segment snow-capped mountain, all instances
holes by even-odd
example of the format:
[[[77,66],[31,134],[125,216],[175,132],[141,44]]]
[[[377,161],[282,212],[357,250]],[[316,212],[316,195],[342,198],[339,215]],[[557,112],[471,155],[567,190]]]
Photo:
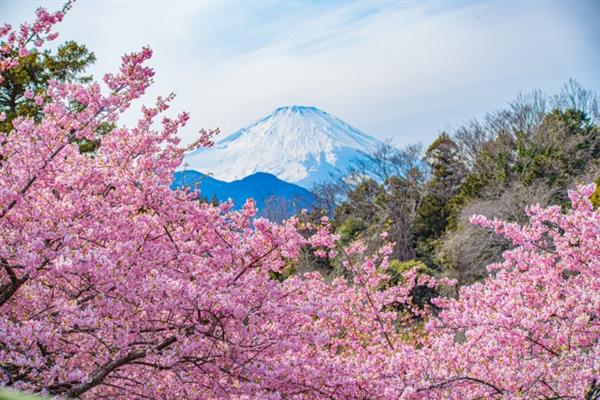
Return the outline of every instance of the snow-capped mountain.
[[[278,107],[273,113],[217,142],[213,147],[198,149],[186,155],[182,168],[199,171],[228,182],[241,179],[257,172],[269,173],[285,181],[309,188],[315,184],[329,178],[331,173],[338,169],[342,170],[353,160],[359,157],[365,152],[371,152],[381,144],[378,140],[364,133],[326,112],[314,107],[297,106]]]

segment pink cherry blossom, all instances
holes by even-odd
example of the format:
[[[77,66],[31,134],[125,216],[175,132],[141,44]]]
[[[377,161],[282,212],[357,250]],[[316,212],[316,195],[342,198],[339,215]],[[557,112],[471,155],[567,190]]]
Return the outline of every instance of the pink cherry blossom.
[[[188,123],[188,113],[167,116],[173,96],[159,97],[154,104],[140,108],[138,124],[125,128],[119,119],[150,87],[154,73],[147,65],[153,52],[146,48],[123,57],[119,71],[105,76],[104,85],[51,82],[45,95],[41,121],[18,116],[0,144],[0,382],[11,388],[71,398],[160,399],[417,399],[509,399],[594,398],[599,393],[600,337],[600,214],[588,201],[594,186],[582,186],[570,193],[572,208],[563,212],[560,207],[529,207],[529,223],[522,225],[475,216],[471,221],[508,238],[514,246],[504,253],[503,261],[489,266],[490,278],[461,290],[457,299],[438,297],[429,304],[416,304],[414,293],[454,283],[410,270],[402,275],[398,285],[391,285],[388,270],[392,245],[383,234],[381,249],[369,255],[365,244],[357,241],[344,249],[326,217],[310,229],[316,234],[304,239],[296,217],[278,225],[257,217],[254,202],[248,201],[240,211],[233,211],[231,202],[215,206],[197,201],[198,191],[170,190],[173,171],[180,165],[186,148],[179,147],[178,129]],[[55,36],[50,31],[70,5],[54,15],[39,8],[35,24],[0,28],[8,49],[0,57],[0,74],[18,65],[21,58],[12,55]],[[330,280],[315,272],[294,275],[281,282],[272,276],[298,266],[302,248],[311,247],[324,256],[342,255],[347,276]],[[101,145],[93,155],[80,153],[78,139],[98,139]],[[193,146],[210,145],[215,131],[202,131]],[[100,138],[95,133],[108,122],[116,127]],[[85,106],[74,111],[73,100]]]

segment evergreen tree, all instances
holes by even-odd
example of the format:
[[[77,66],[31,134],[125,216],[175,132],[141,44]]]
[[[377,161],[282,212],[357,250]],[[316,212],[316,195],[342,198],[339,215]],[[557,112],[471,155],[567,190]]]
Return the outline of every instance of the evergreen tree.
[[[450,211],[449,199],[457,193],[465,175],[465,167],[460,159],[458,147],[447,133],[441,133],[437,139],[431,144],[427,150],[424,158],[431,171],[431,177],[427,185],[426,193],[418,209],[415,229],[416,249],[418,257],[430,266],[436,265],[433,258],[435,242],[444,232],[446,228]]]
[[[40,106],[36,104],[35,99],[29,93],[43,97],[50,81],[87,83],[91,80],[91,76],[83,74],[88,66],[94,63],[96,59],[94,54],[88,50],[86,46],[72,41],[68,41],[57,47],[55,52],[48,50],[40,51],[35,49],[27,56],[21,59],[19,65],[3,74],[3,80],[0,84],[0,112],[4,113],[5,117],[4,121],[0,122],[0,132],[9,132],[12,128],[12,121],[18,116],[34,117],[37,121],[42,116]]]

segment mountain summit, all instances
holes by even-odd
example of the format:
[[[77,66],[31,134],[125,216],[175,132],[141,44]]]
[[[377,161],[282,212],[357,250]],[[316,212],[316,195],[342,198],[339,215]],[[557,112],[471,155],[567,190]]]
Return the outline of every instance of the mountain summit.
[[[203,172],[225,181],[234,181],[259,172],[267,172],[285,181],[309,188],[314,184],[327,179],[337,169],[343,169],[353,160],[361,156],[361,152],[371,152],[381,144],[378,140],[364,133],[326,112],[314,107],[300,106],[287,106],[278,108],[271,114],[215,143],[214,147],[198,149],[186,155],[184,159],[185,168]]]

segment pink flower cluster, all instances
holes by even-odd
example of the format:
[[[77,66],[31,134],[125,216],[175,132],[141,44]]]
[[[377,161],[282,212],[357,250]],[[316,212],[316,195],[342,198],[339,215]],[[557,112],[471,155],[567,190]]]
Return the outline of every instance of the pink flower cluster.
[[[37,18],[33,24],[22,23],[18,31],[13,30],[10,24],[5,24],[0,27],[0,40],[3,40],[0,46],[0,84],[4,80],[2,76],[3,72],[15,67],[19,64],[19,59],[26,57],[30,54],[30,50],[26,47],[32,43],[37,47],[41,47],[47,41],[52,41],[58,37],[58,33],[51,31],[53,26],[62,20],[64,15],[71,7],[73,1],[69,0],[65,4],[62,10],[51,14],[42,8],[38,8],[36,12]]]

